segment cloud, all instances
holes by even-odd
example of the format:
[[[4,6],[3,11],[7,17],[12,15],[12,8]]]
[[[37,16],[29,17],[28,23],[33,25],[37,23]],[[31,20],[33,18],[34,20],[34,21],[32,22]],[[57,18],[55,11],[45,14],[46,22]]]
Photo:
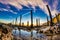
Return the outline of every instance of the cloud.
[[[17,12],[12,11],[14,10],[9,10],[9,12],[11,12],[15,14],[17,14]]]
[[[58,0],[0,0],[0,2],[4,3],[5,4],[10,4],[14,6],[18,9],[22,9],[23,7],[22,8],[21,4],[29,8],[28,4],[29,5],[30,4],[35,11],[35,6],[39,6],[49,17],[49,13],[46,7],[46,5],[49,5],[50,11],[51,9],[52,16],[55,16],[55,13],[59,13],[58,12],[56,9],[58,4]],[[13,12],[12,10],[11,12]],[[50,3],[51,3],[51,4],[50,5]]]
[[[12,10],[9,10],[4,8],[0,8],[0,11],[6,11],[16,14],[18,14]]]

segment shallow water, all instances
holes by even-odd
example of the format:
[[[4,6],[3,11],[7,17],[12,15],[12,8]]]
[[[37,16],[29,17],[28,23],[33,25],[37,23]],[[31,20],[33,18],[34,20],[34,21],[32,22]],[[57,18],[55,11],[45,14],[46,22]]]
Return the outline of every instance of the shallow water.
[[[21,29],[22,30],[14,29],[12,31],[13,36],[18,37],[29,40],[30,38],[31,40],[31,37],[34,39],[36,39],[41,40],[39,39],[43,40],[47,40],[47,36],[43,34],[37,33],[37,31],[36,30],[28,31]],[[31,36],[31,35],[32,35],[32,36]]]

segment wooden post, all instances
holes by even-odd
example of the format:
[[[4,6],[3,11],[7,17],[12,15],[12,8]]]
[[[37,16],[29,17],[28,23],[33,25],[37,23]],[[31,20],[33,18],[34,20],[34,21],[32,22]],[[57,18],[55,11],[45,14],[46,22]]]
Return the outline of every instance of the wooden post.
[[[27,21],[27,28],[29,25],[29,21]]]
[[[38,26],[38,19],[36,19],[36,26]]]
[[[16,17],[15,25],[17,25],[17,19]]]
[[[40,25],[40,18],[39,20],[39,27]]]
[[[20,27],[21,27],[22,15],[20,15],[20,25],[19,23]]]
[[[45,6],[47,7],[50,17],[50,26],[53,26],[52,18],[52,14],[51,13],[48,5]]]
[[[31,9],[31,28],[33,28],[33,14]]]
[[[24,27],[24,22],[22,22],[22,26]]]

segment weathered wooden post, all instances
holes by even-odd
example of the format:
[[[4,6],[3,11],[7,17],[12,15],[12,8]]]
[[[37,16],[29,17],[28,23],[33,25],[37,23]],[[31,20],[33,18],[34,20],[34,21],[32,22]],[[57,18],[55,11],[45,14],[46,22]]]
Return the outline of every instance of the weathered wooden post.
[[[16,17],[15,25],[17,25],[17,19]]]
[[[14,24],[14,20],[13,19],[12,24]]]
[[[20,25],[19,23],[20,27],[21,27],[22,15],[20,15]]]
[[[39,19],[39,27],[40,25],[40,17]]]
[[[53,26],[52,15],[51,13],[48,5],[46,5],[47,8],[49,13],[50,19],[50,26]]]
[[[27,27],[29,27],[29,21],[27,21]]]
[[[22,26],[24,27],[24,22],[22,22]]]
[[[31,9],[31,28],[33,28],[33,14]]]
[[[36,19],[36,26],[38,26],[38,19]]]

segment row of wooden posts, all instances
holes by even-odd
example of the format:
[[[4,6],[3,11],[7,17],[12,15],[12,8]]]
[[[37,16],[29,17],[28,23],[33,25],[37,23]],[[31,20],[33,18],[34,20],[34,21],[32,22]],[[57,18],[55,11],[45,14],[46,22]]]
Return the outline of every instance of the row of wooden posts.
[[[50,26],[53,26],[53,21],[52,18],[53,20],[52,15],[51,13],[48,5],[46,5],[47,8],[49,13],[50,19]],[[30,13],[31,17],[31,27],[33,27],[33,16],[32,9]],[[22,26],[23,25],[24,27],[24,23],[21,22],[22,20],[22,15],[20,15],[20,21],[19,26]],[[40,26],[40,19],[36,19],[36,26]],[[47,25],[49,25],[49,21],[48,23],[49,20],[47,15]],[[56,14],[56,17],[59,24],[59,18],[57,16]],[[27,26],[29,26],[29,21],[27,21]],[[17,23],[17,17],[15,23],[16,25]],[[20,24],[22,23],[22,25]]]

